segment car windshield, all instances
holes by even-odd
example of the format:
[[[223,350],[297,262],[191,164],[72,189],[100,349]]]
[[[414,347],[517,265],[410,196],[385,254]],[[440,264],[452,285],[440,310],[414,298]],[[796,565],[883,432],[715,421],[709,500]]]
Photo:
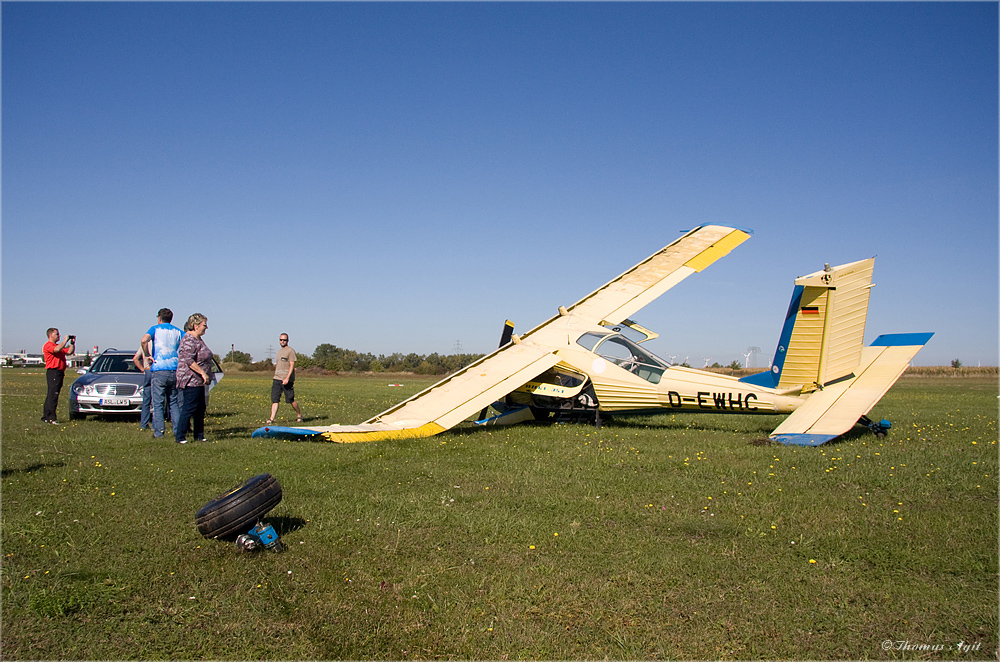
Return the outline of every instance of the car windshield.
[[[105,354],[98,357],[95,361],[89,372],[94,373],[142,373],[134,364],[131,356],[122,354]]]

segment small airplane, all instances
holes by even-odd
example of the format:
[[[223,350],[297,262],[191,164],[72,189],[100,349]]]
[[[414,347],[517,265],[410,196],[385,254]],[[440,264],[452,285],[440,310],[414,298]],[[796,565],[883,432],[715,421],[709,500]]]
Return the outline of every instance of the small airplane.
[[[817,446],[840,436],[860,423],[882,437],[892,425],[889,421],[874,422],[866,416],[900,376],[933,333],[885,334],[863,347],[874,258],[825,269],[797,278],[770,370],[739,378],[668,363],[640,345],[658,335],[631,320],[634,314],[688,276],[701,271],[748,239],[751,232],[726,226],[708,225],[697,227],[610,282],[521,336],[513,334],[513,323],[506,322],[499,349],[359,425],[259,428],[251,436],[290,439],[318,438],[338,442],[420,438],[438,434],[470,419],[478,425],[502,425],[534,420],[601,422],[612,415],[690,412],[788,415],[769,436],[784,444]]]

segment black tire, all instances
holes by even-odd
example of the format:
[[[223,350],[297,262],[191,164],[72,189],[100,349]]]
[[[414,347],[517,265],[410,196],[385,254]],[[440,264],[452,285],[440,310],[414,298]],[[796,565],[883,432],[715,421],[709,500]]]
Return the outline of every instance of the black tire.
[[[261,518],[281,501],[282,495],[281,486],[274,477],[266,472],[249,479],[244,483],[205,505],[196,514],[196,525],[200,533],[206,538],[221,539],[235,539],[238,535],[248,532]]]

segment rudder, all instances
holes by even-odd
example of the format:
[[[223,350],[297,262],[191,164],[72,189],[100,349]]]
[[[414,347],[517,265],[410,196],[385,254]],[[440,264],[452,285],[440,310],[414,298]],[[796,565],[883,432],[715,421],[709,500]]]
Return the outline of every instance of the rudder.
[[[742,381],[775,388],[812,390],[852,375],[861,358],[874,262],[874,257],[832,268],[828,266],[824,269],[796,279],[795,287],[770,372],[751,376]]]

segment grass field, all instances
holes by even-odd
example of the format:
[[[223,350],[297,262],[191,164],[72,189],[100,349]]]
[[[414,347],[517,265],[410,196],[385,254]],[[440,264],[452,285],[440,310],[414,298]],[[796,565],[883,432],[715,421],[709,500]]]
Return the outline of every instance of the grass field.
[[[250,439],[268,412],[270,375],[229,374],[212,395],[206,433],[214,443],[180,446],[139,431],[136,422],[90,419],[68,423],[64,388],[58,428],[39,422],[45,388],[43,372],[2,371],[2,659],[928,659],[997,659],[998,614],[998,522],[997,379],[904,377],[872,412],[895,426],[886,440],[859,433],[815,449],[763,443],[778,417],[675,415],[613,421],[601,428],[567,425],[455,430],[424,440],[345,445]],[[287,548],[283,554],[237,552],[234,545],[201,538],[193,524],[195,511],[220,493],[263,471],[277,477],[285,498],[269,515]],[[358,423],[434,381],[410,377],[391,387],[386,378],[301,377],[295,388],[310,424]],[[279,411],[287,424],[293,411],[284,403]]]

